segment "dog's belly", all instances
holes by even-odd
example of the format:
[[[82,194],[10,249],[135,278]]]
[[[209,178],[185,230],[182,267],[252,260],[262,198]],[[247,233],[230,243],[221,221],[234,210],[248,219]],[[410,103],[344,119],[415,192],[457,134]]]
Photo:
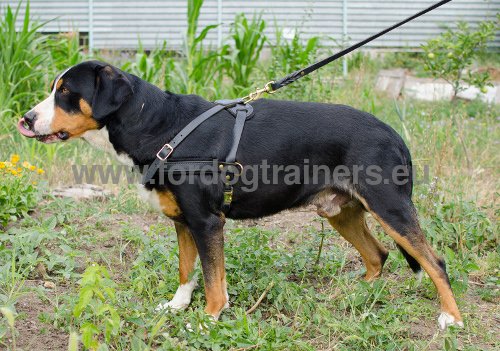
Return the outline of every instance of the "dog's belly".
[[[291,186],[281,185],[266,185],[253,192],[245,192],[240,189],[236,191],[231,205],[230,210],[226,216],[233,219],[246,219],[263,217],[275,214],[288,209],[296,208],[311,204],[316,206],[319,215],[327,217],[332,217],[340,212],[340,208],[354,199],[350,192],[341,190],[328,185],[300,185]]]

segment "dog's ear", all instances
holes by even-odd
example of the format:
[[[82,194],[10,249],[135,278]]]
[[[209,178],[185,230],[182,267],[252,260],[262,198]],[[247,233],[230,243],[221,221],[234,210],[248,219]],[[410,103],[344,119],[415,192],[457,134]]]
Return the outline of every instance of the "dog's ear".
[[[95,68],[96,72],[96,77],[95,88],[92,103],[93,118],[99,121],[103,121],[104,118],[117,111],[122,105],[133,93],[133,87],[130,81],[123,73],[108,65],[100,65]]]

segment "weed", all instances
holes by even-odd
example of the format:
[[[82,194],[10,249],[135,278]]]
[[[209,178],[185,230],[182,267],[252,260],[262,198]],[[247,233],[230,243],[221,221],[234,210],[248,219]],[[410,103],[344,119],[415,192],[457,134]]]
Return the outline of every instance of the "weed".
[[[120,317],[114,305],[116,301],[115,294],[115,290],[116,284],[110,279],[108,271],[104,267],[97,264],[92,264],[85,270],[80,281],[78,282],[80,286],[78,302],[73,309],[73,316],[77,319],[82,337],[82,342],[85,347],[89,349],[103,349],[99,340],[99,336],[103,336],[106,343],[110,342],[112,338],[117,336],[120,330]]]

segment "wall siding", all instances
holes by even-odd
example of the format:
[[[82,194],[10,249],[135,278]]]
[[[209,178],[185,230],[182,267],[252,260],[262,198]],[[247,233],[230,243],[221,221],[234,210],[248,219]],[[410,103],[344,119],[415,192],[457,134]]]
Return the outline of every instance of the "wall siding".
[[[145,48],[151,48],[166,41],[168,48],[176,49],[181,47],[186,26],[187,1],[183,0],[148,1],[124,0],[119,1],[115,0],[105,1],[93,0],[92,16],[94,47],[102,49],[135,49],[139,39]],[[343,0],[287,1],[241,1],[222,0],[221,27],[221,34],[224,39],[229,35],[232,21],[237,13],[243,12],[249,15],[261,13],[267,24],[266,33],[273,43],[276,26],[283,28],[289,32],[295,29],[301,32],[304,38],[318,35],[324,38],[323,43],[331,41],[342,42]],[[445,26],[460,20],[464,20],[474,25],[483,20],[495,18],[496,13],[500,12],[500,0],[455,0],[440,8],[368,44],[372,48],[415,48],[429,38],[438,35]],[[363,39],[433,4],[436,0],[403,1],[389,0],[368,1],[362,0],[347,0],[347,20],[348,42],[353,43]],[[89,32],[89,0],[57,1],[31,0],[31,15],[40,22],[51,21],[42,29],[47,32],[72,31]],[[203,6],[199,24],[200,28],[218,22],[218,0],[206,0]],[[219,30],[214,28],[207,37],[213,45],[217,45]],[[6,5],[17,7],[17,0],[0,0],[0,11],[4,10]],[[500,39],[498,35],[493,45],[500,48]],[[21,6],[20,15],[24,14],[25,1]],[[21,26],[22,15],[18,21]]]

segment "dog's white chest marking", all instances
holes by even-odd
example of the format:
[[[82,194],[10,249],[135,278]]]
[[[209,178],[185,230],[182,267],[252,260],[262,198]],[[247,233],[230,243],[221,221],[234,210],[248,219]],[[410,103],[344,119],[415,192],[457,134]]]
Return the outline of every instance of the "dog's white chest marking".
[[[82,137],[93,146],[112,155],[121,163],[130,167],[134,166],[133,160],[125,153],[117,153],[109,139],[109,133],[106,127],[104,127],[99,130],[91,130],[84,133]],[[145,202],[150,204],[157,211],[163,212],[158,193],[155,189],[151,190],[146,189],[142,184],[138,184],[137,187],[139,197]]]
[[[145,188],[143,184],[139,184],[137,185],[138,193],[139,197],[145,202],[149,203],[155,210],[162,212],[162,206],[161,206],[159,197],[157,192],[155,189],[149,190]]]
[[[130,167],[134,166],[133,160],[126,154],[122,153],[118,154],[109,140],[109,133],[106,127],[104,127],[98,130],[90,130],[85,132],[82,137],[93,146],[110,154],[116,158],[119,162],[125,165]]]

